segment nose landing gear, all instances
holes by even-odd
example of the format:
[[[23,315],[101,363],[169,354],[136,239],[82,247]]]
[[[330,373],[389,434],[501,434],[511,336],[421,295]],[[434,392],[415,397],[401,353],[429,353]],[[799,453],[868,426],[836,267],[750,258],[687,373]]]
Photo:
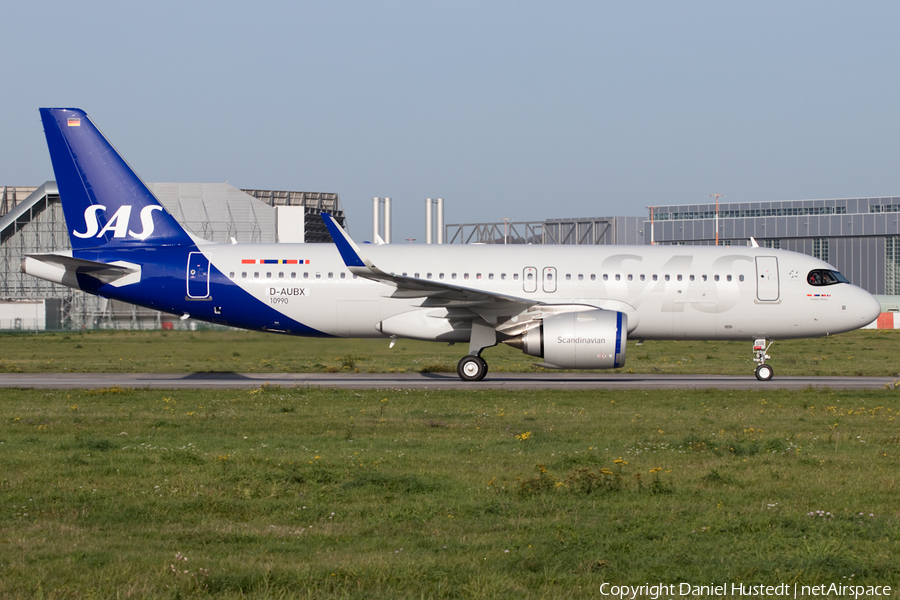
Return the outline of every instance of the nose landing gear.
[[[755,372],[756,378],[761,381],[768,381],[772,379],[774,375],[774,371],[772,367],[764,362],[771,357],[766,353],[774,341],[770,342],[766,339],[757,339],[754,343],[754,348],[755,356],[754,360],[758,365]]]

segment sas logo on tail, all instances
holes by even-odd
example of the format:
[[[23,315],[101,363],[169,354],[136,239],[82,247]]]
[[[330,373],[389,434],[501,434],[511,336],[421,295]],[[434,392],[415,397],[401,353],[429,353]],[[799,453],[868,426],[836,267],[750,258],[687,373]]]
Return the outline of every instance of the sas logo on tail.
[[[100,238],[109,232],[113,233],[113,238],[123,238],[129,236],[141,241],[147,238],[153,233],[155,226],[152,215],[153,211],[163,211],[162,206],[156,205],[145,206],[140,213],[140,218],[142,229],[139,233],[129,230],[131,212],[133,207],[129,205],[122,205],[113,215],[101,229],[98,217],[98,213],[106,210],[106,206],[100,205],[91,205],[84,212],[86,231],[82,232],[73,230],[72,235],[82,239],[94,237]]]

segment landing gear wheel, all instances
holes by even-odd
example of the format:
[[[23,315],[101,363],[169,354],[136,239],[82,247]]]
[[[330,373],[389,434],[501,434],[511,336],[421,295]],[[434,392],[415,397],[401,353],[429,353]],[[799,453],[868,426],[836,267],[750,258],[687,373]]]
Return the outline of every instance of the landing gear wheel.
[[[754,360],[758,365],[755,374],[757,379],[761,381],[768,381],[772,379],[774,375],[774,369],[764,362],[771,357],[766,353],[774,342],[764,338],[759,338],[754,341],[754,350],[755,356]]]
[[[459,362],[457,368],[457,373],[462,380],[469,381],[479,381],[483,379],[487,373],[488,369],[488,365],[481,357],[470,355],[462,358]]]
[[[774,375],[774,371],[771,366],[766,364],[762,364],[757,367],[755,374],[757,379],[761,381],[768,381],[772,379]]]

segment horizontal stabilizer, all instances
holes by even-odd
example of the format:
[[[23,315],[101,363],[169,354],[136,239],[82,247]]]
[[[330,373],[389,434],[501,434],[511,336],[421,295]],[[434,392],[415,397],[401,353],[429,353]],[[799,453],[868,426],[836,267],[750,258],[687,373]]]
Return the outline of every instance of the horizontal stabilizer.
[[[120,287],[140,282],[141,278],[141,265],[116,260],[113,264],[76,258],[64,253],[38,253],[24,255],[21,264],[21,272],[28,274],[56,283],[77,289],[82,289],[78,282],[78,276],[89,276],[116,287]]]
[[[91,274],[102,271],[108,271],[124,275],[135,270],[135,269],[114,264],[105,263],[72,257],[67,255],[56,253],[38,253],[34,254],[27,254],[24,256],[43,262],[61,266],[67,269],[78,273]]]

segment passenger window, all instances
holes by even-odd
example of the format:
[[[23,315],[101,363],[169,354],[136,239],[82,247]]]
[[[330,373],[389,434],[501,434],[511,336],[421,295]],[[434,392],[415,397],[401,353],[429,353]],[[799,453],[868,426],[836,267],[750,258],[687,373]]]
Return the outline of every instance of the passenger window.
[[[229,274],[229,278],[232,279],[236,278],[235,277],[235,272],[230,272]]]
[[[731,276],[730,274],[726,276],[726,281],[731,282],[732,280],[732,274]]]
[[[241,277],[243,278],[241,279],[246,279],[248,276],[247,272],[242,272]]]
[[[315,274],[315,278],[317,279],[321,279],[321,272],[316,272]]]
[[[621,274],[616,274],[615,277],[616,281],[620,281],[621,279]]]
[[[431,274],[430,272],[426,274],[426,278],[430,280],[431,278],[432,280],[432,272]]]
[[[456,280],[457,276],[456,272],[451,274],[451,279],[454,280]]]
[[[506,274],[504,273],[502,273],[500,277],[501,279],[502,280],[506,280]]]
[[[608,281],[608,274],[603,274],[602,277],[603,281]]]
[[[414,278],[420,278],[420,274],[417,272],[415,273],[414,274]]]
[[[665,281],[670,281],[670,276],[669,274],[665,274],[664,279],[665,277]]]
[[[495,274],[491,273],[488,276],[489,281],[494,279],[494,275]],[[480,278],[480,275],[479,276]]]
[[[334,275],[333,276],[333,272],[329,272],[328,275],[328,279],[333,279]]]
[[[513,276],[513,280],[517,280],[516,281],[519,279],[519,275],[518,273],[514,273]]]
[[[627,276],[627,280],[630,281],[634,280],[633,279],[633,275],[632,274],[628,274]]]
[[[645,281],[645,274],[640,274],[640,281]]]
[[[309,278],[309,274],[308,272],[304,272],[303,275],[303,279],[307,279]]]
[[[569,281],[571,280],[571,274],[566,274],[566,280]]]
[[[296,272],[291,272],[291,279],[296,279],[296,275],[297,276]]]
[[[254,272],[254,279],[259,279],[259,272]]]
[[[658,275],[657,274],[653,274],[652,276],[652,280],[655,281],[659,280],[658,279]]]
[[[705,275],[700,276],[702,277],[702,281],[706,282],[707,280],[707,275],[703,274]]]
[[[340,277],[341,279],[345,279],[346,275],[346,273],[345,272],[341,272]]]
[[[738,279],[739,279],[740,282],[743,282],[744,280],[745,279],[743,274],[741,274]]]
[[[679,282],[683,280],[683,276],[680,274],[678,274],[677,277],[677,281],[679,281]]]
[[[445,275],[443,274],[445,273],[439,273],[439,276],[438,276],[440,280],[443,280]]]
[[[529,272],[527,276],[528,281],[532,281],[533,279],[533,273]]]
[[[578,281],[583,281],[584,277],[583,274],[578,274]]]
[[[279,272],[278,277],[280,279],[284,279],[284,272]]]
[[[596,279],[596,274],[591,274],[590,276],[590,280],[593,281],[597,280]]]
[[[266,275],[266,279],[272,279],[272,274],[271,272],[267,272]]]
[[[689,281],[694,281],[695,279],[695,277],[692,273],[689,277]]]
[[[714,276],[714,281],[717,282],[720,280],[720,276],[717,274],[715,275]]]

